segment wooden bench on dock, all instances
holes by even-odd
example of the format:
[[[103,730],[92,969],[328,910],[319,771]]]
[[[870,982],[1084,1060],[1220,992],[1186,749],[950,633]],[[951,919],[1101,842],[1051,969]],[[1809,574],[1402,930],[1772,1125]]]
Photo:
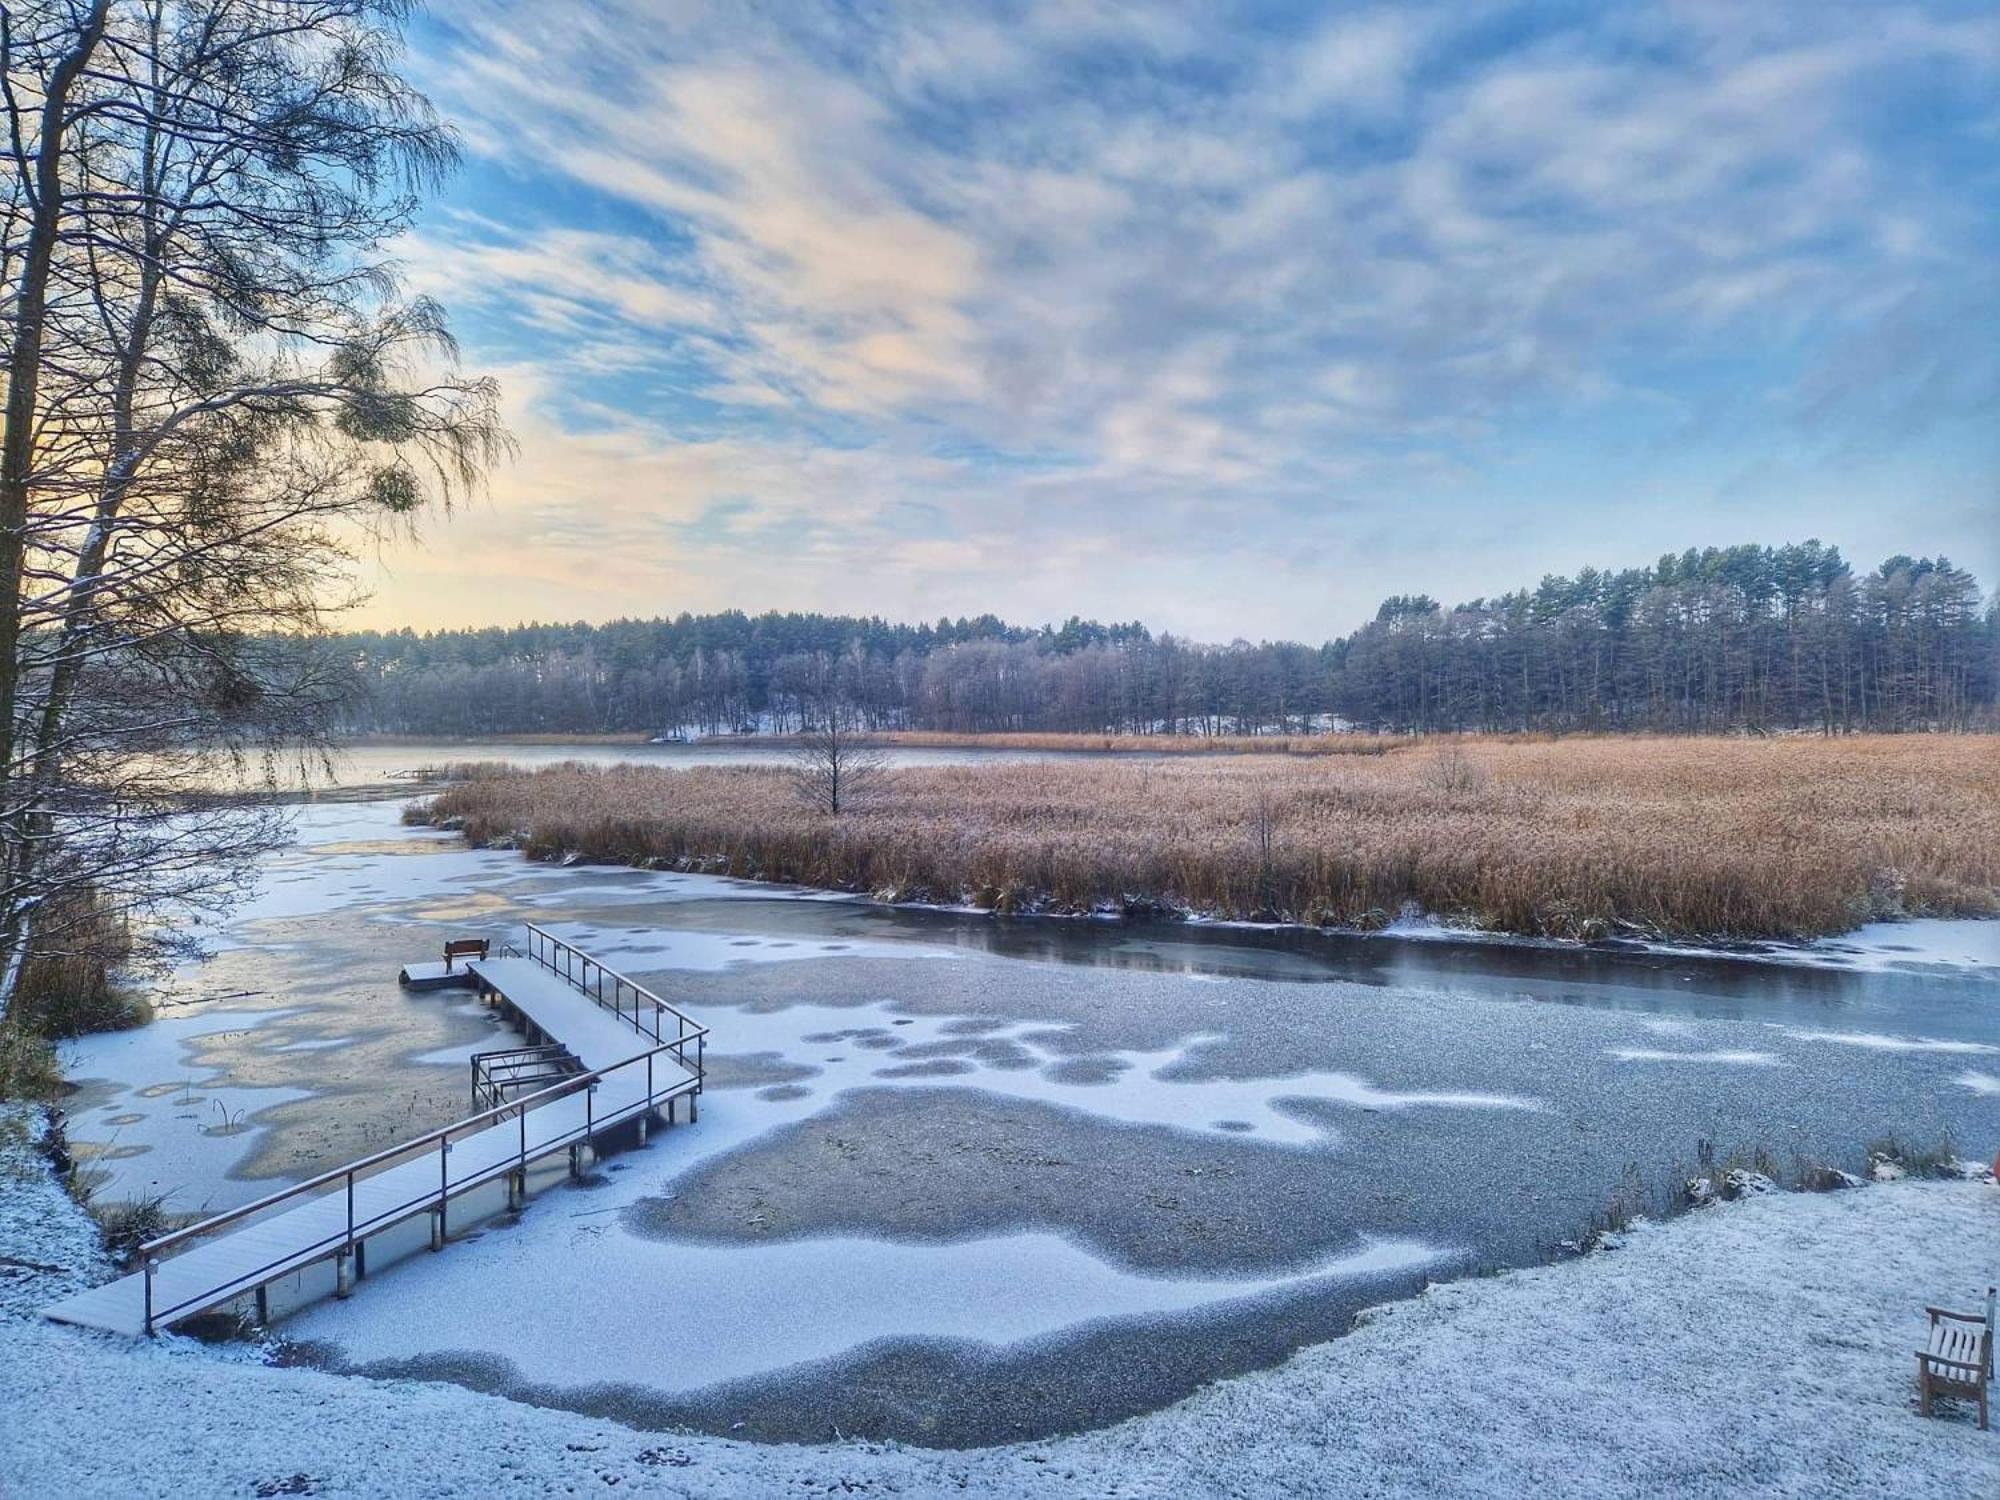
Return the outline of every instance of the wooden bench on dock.
[[[1983,1313],[1959,1313],[1935,1307],[1926,1308],[1930,1324],[1928,1346],[1917,1354],[1921,1413],[1930,1416],[1934,1396],[1964,1397],[1977,1403],[1981,1431],[1989,1428],[1989,1386],[1994,1376],[1996,1288],[1988,1288]]]
[[[490,956],[490,941],[484,938],[448,939],[443,948],[445,973],[451,973],[456,959],[465,958],[484,960]]]

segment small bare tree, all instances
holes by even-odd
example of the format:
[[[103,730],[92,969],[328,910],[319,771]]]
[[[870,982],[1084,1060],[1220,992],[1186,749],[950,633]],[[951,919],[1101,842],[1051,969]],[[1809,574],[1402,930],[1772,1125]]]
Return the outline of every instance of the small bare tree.
[[[1486,768],[1472,758],[1460,744],[1453,743],[1439,748],[1423,768],[1424,779],[1431,789],[1450,796],[1466,796],[1480,791],[1487,782]]]
[[[878,785],[887,767],[886,756],[866,738],[859,713],[843,694],[828,684],[815,691],[802,708],[805,722],[790,770],[793,787],[802,802],[817,812],[835,817],[859,805]]]
[[[1251,835],[1258,866],[1258,889],[1256,917],[1261,920],[1275,916],[1277,903],[1276,854],[1278,815],[1269,787],[1259,788],[1252,816]]]

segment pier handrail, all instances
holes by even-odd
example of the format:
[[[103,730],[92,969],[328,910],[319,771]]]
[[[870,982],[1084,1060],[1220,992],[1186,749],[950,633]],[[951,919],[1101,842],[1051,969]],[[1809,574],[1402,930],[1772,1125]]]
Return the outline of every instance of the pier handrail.
[[[534,923],[527,923],[528,947],[525,956],[579,988],[599,1004],[658,1041],[667,1040],[660,1028],[659,1011],[672,1015],[677,1023],[677,1040],[684,1042],[705,1038],[709,1030],[652,991]],[[655,1008],[652,1027],[640,1023],[638,1002],[643,999]],[[631,1015],[626,1015],[621,1002],[624,990],[633,991],[634,1001]],[[612,981],[612,998],[608,1007],[602,990],[606,980]],[[596,988],[590,983],[593,970],[596,976]]]
[[[540,1107],[585,1092],[585,1123],[535,1143],[536,1157],[575,1141],[593,1141],[598,1131],[684,1095],[699,1095],[704,1079],[705,1027],[630,979],[535,925],[528,923],[530,958],[633,1026],[641,1039],[651,1038],[654,1046],[601,1068],[575,1073],[533,1093],[495,1105],[143,1243],[138,1252],[144,1279],[144,1331],[198,1304],[214,1306],[216,1294],[246,1288],[273,1271],[330,1247],[355,1243],[358,1234],[377,1231],[435,1203],[441,1208],[453,1195],[514,1167],[507,1161],[452,1181],[450,1169],[451,1142],[515,1116],[521,1120],[520,1169],[529,1161],[528,1115]],[[345,1227],[309,1245],[293,1247],[277,1259],[235,1275],[166,1309],[154,1306],[154,1280],[164,1256],[291,1201],[324,1194],[345,1185]],[[356,1223],[356,1183],[391,1163],[407,1162],[434,1147],[439,1151],[439,1182],[405,1202],[374,1209]],[[598,1082],[613,1074],[644,1067],[645,1096],[598,1118],[592,1108]],[[679,1078],[656,1080],[655,1059],[670,1053],[679,1065]],[[650,1028],[640,1019],[641,1000],[655,1007]],[[661,1013],[675,1017],[675,1035],[664,1034]],[[633,993],[631,1014],[622,1008],[626,989]],[[613,985],[609,1005],[603,992],[607,979]],[[696,1057],[686,1056],[692,1042]]]
[[[578,1073],[537,1092],[460,1119],[282,1189],[250,1203],[218,1214],[140,1245],[140,1255],[150,1257],[190,1239],[204,1237],[224,1225],[251,1217],[277,1204],[365,1172],[370,1169],[517,1112],[525,1112],[590,1085],[615,1072],[674,1050],[679,1043],[670,1041],[602,1069]]]
[[[567,1145],[593,1140],[598,1132],[653,1109],[666,1100],[698,1091],[699,1079],[682,1068],[683,1078],[656,1089],[652,1062],[677,1046],[670,1041],[601,1069],[580,1073],[535,1094],[478,1113],[259,1199],[145,1243],[140,1250],[144,1287],[144,1330],[150,1334],[156,1325],[198,1306],[214,1306],[219,1297],[238,1294],[286,1268],[301,1265],[333,1248],[354,1243],[359,1236],[380,1230],[529,1162],[527,1119],[536,1107],[582,1092],[587,1097],[584,1123],[533,1144],[536,1160]],[[164,1251],[177,1248],[292,1199],[335,1187],[345,1184],[346,1218],[344,1226],[308,1245],[293,1246],[274,1259],[236,1273],[167,1307],[155,1305],[154,1283]],[[355,1184],[392,1160],[418,1158],[429,1148],[438,1147],[438,1183],[403,1201],[356,1218]],[[449,1164],[452,1137],[508,1114],[520,1117],[522,1133],[519,1163],[511,1157],[454,1181]],[[590,1108],[598,1082],[609,1075],[644,1065],[648,1079],[645,1096],[609,1114],[597,1117]]]

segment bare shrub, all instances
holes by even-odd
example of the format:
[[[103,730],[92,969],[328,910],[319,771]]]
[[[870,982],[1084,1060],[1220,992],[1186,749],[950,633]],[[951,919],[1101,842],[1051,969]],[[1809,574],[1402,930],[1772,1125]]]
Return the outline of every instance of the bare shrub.
[[[1481,790],[1489,779],[1487,771],[1467,753],[1462,745],[1452,743],[1438,747],[1425,765],[1425,783],[1435,790],[1449,796],[1467,795]]]
[[[168,1232],[172,1221],[165,1208],[163,1197],[156,1196],[109,1204],[96,1213],[107,1251],[119,1265],[129,1267],[136,1264],[140,1250],[148,1242]]]
[[[838,829],[800,802],[783,768],[564,767],[444,788],[430,804],[430,817],[462,828],[475,843],[517,843],[537,853],[666,866],[1008,908],[1085,912],[1130,901],[1235,919],[1267,909],[1310,924],[1379,925],[1408,904],[1493,930],[1576,938],[1610,931],[1725,938],[1836,934],[1875,916],[1981,914],[2000,910],[2000,738],[1943,735],[1751,740],[1640,738],[1465,742],[1460,751],[1490,775],[1476,791],[1441,799],[1422,756],[1121,758],[898,769],[894,805],[844,806]],[[1902,873],[1895,906],[1880,903],[1876,874],[1887,867]]]
[[[57,1096],[63,1085],[62,1069],[49,1040],[25,1029],[15,1018],[0,1020],[0,1100],[51,1100]]]
[[[1626,1164],[1619,1183],[1602,1210],[1593,1215],[1588,1231],[1577,1246],[1587,1249],[1602,1245],[1607,1239],[1624,1233],[1650,1213],[1652,1197],[1636,1162]]]
[[[61,934],[60,940],[45,939],[25,961],[9,1018],[31,1033],[54,1040],[135,1027],[150,1019],[151,1009],[138,994],[117,984],[117,971],[131,956],[132,943],[126,920],[85,889],[67,893],[56,901],[47,929]]]
[[[1697,1142],[1698,1171],[1685,1179],[1683,1196],[1687,1205],[1695,1207],[1759,1196],[1779,1190],[1779,1167],[1774,1154],[1762,1147],[1735,1151],[1719,1158],[1713,1141],[1704,1138]]]
[[[1863,1179],[1829,1163],[1801,1155],[1795,1157],[1792,1179],[1797,1191],[1819,1193],[1846,1190],[1864,1185]]]
[[[1892,1135],[1871,1143],[1868,1149],[1871,1175],[1881,1180],[1909,1177],[1924,1179],[1946,1179],[1958,1176],[1958,1154],[1955,1142],[1947,1132],[1930,1146],[1921,1146]]]

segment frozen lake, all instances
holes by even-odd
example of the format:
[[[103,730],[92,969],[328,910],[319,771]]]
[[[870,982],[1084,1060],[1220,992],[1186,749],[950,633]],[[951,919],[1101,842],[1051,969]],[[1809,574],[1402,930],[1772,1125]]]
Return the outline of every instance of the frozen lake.
[[[638,764],[667,768],[725,765],[789,765],[793,749],[758,737],[724,735],[682,744],[618,743],[599,741],[545,743],[528,740],[482,739],[467,740],[393,739],[355,741],[342,747],[333,759],[335,785],[348,788],[380,787],[406,780],[421,771],[453,763],[502,762],[529,769],[570,762],[594,765]],[[905,767],[1060,760],[1122,752],[985,748],[890,748],[879,751],[886,763]]]
[[[399,825],[397,802],[306,806],[297,847],[271,861],[258,896],[215,935],[216,957],[179,975],[153,1027],[74,1045],[71,1138],[112,1197],[162,1193],[177,1209],[222,1208],[467,1111],[466,1057],[494,1042],[494,1022],[461,994],[404,995],[394,971],[454,934],[510,936],[532,919],[632,973],[714,1028],[703,1116],[434,1258],[422,1256],[281,1324],[303,1356],[350,1368],[436,1376],[646,1423],[809,1440],[840,1431],[965,1444],[1103,1424],[1344,1330],[1354,1311],[1444,1276],[1543,1259],[1634,1180],[1657,1189],[1711,1146],[1857,1165],[1871,1139],[1992,1141],[2000,1108],[2000,923],[1879,928],[1791,961],[898,910],[692,875],[539,865]]]

